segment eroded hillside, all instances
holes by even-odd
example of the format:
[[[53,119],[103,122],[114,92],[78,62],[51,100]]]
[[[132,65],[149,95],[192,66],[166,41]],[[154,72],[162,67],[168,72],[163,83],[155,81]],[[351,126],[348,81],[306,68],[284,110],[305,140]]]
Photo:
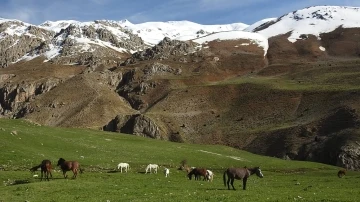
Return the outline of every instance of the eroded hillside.
[[[18,62],[0,70],[0,113],[2,118],[24,118],[43,125],[92,128],[131,134],[165,140],[203,144],[223,144],[255,153],[289,159],[316,161],[352,169],[360,169],[359,131],[360,67],[358,36],[360,28],[349,28],[339,27],[333,31],[316,36],[311,34],[303,34],[294,42],[290,41],[291,32],[281,34],[268,38],[268,47],[261,46],[252,39],[216,39],[200,44],[194,41],[186,41],[174,40],[166,37],[154,46],[142,49],[132,54],[128,52],[117,53],[112,50],[108,59],[94,53],[89,55],[85,54],[64,56],[65,64],[70,64],[75,57],[77,65],[62,65],[61,56],[55,61],[44,62],[45,58],[38,57],[29,61]],[[78,61],[84,55],[84,64]],[[105,47],[98,47],[97,51],[101,51]]]

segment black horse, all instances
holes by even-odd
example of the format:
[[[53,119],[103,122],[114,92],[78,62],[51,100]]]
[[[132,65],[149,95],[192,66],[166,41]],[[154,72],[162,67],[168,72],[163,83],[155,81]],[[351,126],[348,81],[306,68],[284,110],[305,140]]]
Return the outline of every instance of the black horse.
[[[223,176],[224,186],[226,186],[226,174],[228,177],[227,184],[229,191],[230,189],[230,185],[229,187],[230,181],[234,191],[235,189],[233,183],[234,183],[234,179],[243,180],[243,190],[246,190],[246,184],[248,177],[249,177],[253,174],[256,174],[258,177],[263,178],[263,175],[261,171],[260,167],[249,168],[245,167],[243,168],[229,168],[224,172]]]

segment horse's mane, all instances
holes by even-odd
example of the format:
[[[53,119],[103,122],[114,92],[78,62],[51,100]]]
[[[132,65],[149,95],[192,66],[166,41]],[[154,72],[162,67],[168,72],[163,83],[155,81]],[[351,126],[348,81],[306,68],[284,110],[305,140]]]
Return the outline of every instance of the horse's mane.
[[[64,158],[59,158],[57,166],[61,165],[62,164],[66,161]]]

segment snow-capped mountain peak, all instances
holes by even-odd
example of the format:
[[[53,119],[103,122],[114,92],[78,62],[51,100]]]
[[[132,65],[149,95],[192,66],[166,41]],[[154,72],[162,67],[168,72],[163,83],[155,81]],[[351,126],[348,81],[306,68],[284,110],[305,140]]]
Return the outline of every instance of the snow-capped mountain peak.
[[[345,28],[360,27],[360,8],[356,7],[327,6],[326,6],[315,6],[291,12],[285,15],[280,17],[276,20],[270,21],[267,27],[257,32],[269,38],[277,35],[292,32],[289,38],[288,37],[289,41],[294,42],[299,39],[299,36],[303,34],[311,34],[319,37],[320,34],[330,32],[341,26]]]

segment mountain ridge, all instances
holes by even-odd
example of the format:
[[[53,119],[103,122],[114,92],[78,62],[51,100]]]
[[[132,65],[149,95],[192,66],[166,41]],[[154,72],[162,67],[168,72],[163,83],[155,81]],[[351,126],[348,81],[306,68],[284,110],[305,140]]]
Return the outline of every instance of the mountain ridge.
[[[274,156],[287,159],[316,161],[352,169],[360,169],[358,141],[360,121],[359,89],[360,83],[359,74],[360,54],[358,18],[358,8],[326,7],[305,8],[276,18],[262,20],[241,30],[220,31],[226,29],[242,29],[241,25],[229,26],[209,26],[201,30],[197,27],[181,27],[180,24],[194,24],[188,21],[161,23],[144,24],[135,30],[121,26],[132,26],[129,21],[110,21],[102,20],[90,22],[44,22],[43,27],[28,25],[18,21],[0,23],[0,63],[4,68],[0,68],[0,116],[6,118],[24,118],[43,125],[90,128],[130,134],[171,141],[205,144],[222,144],[264,155]],[[348,26],[339,14],[349,10],[354,11]],[[148,35],[148,42],[137,34]],[[173,24],[180,29],[174,31]]]
[[[185,41],[187,40],[200,41],[200,39],[213,34],[224,32],[235,32],[227,35],[225,39],[248,38],[255,38],[255,43],[259,35],[268,38],[290,32],[289,41],[294,42],[301,39],[300,36],[310,34],[319,37],[320,34],[332,31],[338,27],[342,26],[348,28],[360,26],[360,13],[359,8],[355,7],[325,6],[316,6],[294,11],[277,18],[263,19],[251,25],[247,25],[242,23],[236,23],[220,25],[203,25],[188,21],[149,22],[134,24],[126,20],[119,21],[107,20],[97,20],[90,22],[82,22],[71,20],[47,21],[37,26],[26,23],[16,20],[0,19],[3,28],[0,37],[1,41],[12,36],[16,37],[7,46],[3,45],[3,50],[11,48],[17,45],[17,41],[22,41],[25,36],[37,40],[33,48],[28,49],[8,58],[6,63],[2,62],[3,66],[9,65],[9,60],[13,63],[25,59],[31,59],[42,54],[50,60],[59,56],[68,56],[73,52],[92,52],[101,47],[110,50],[112,57],[120,57],[119,54],[131,54],[135,52],[140,51],[155,45],[166,37],[175,40]],[[84,63],[65,60],[69,64]],[[31,28],[39,30],[37,33],[31,32]],[[76,49],[68,51],[69,47],[74,45],[78,48],[72,47],[69,49]],[[55,59],[56,62],[64,62],[60,59]],[[64,55],[60,53],[67,51]]]

